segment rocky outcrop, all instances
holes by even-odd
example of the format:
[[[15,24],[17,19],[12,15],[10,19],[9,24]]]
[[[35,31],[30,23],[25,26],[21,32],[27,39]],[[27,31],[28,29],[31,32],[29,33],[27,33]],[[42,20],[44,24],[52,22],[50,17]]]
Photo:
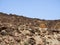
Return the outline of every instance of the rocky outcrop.
[[[0,45],[60,45],[60,20],[42,20],[34,18],[30,18],[21,16],[18,16],[14,14],[9,14],[1,13],[0,11]]]

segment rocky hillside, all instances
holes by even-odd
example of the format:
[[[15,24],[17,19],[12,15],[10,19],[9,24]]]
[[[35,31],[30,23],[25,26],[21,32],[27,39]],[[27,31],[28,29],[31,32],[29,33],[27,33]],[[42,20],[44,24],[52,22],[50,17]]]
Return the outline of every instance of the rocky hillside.
[[[31,18],[20,16],[18,16],[14,14],[9,14],[1,13],[0,11],[0,45],[60,45],[60,20],[43,20],[35,18]]]

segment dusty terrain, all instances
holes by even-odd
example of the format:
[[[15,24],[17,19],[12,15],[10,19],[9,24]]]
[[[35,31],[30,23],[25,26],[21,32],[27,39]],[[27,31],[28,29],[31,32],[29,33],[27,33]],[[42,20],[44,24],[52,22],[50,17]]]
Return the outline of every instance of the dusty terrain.
[[[0,11],[0,45],[60,45],[60,20],[43,20],[35,18],[31,18],[20,16],[18,16],[14,14],[9,14],[1,13]]]

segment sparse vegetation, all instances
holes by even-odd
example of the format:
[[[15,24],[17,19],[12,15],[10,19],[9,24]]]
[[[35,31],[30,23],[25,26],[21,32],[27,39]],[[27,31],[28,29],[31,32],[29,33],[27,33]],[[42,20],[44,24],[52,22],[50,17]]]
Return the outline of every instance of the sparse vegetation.
[[[15,14],[7,14],[0,12],[0,45],[60,45],[60,20],[43,20],[34,18],[30,18],[22,16],[19,16]],[[59,29],[59,30],[58,31],[58,29]]]

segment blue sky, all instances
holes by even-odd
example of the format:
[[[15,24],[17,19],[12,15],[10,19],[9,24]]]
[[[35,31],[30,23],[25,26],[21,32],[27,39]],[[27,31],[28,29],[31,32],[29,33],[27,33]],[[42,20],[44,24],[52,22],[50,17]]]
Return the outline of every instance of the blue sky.
[[[9,13],[20,15],[22,15],[28,17],[34,18],[45,19],[49,20],[60,19],[60,0],[0,0],[0,12]]]

